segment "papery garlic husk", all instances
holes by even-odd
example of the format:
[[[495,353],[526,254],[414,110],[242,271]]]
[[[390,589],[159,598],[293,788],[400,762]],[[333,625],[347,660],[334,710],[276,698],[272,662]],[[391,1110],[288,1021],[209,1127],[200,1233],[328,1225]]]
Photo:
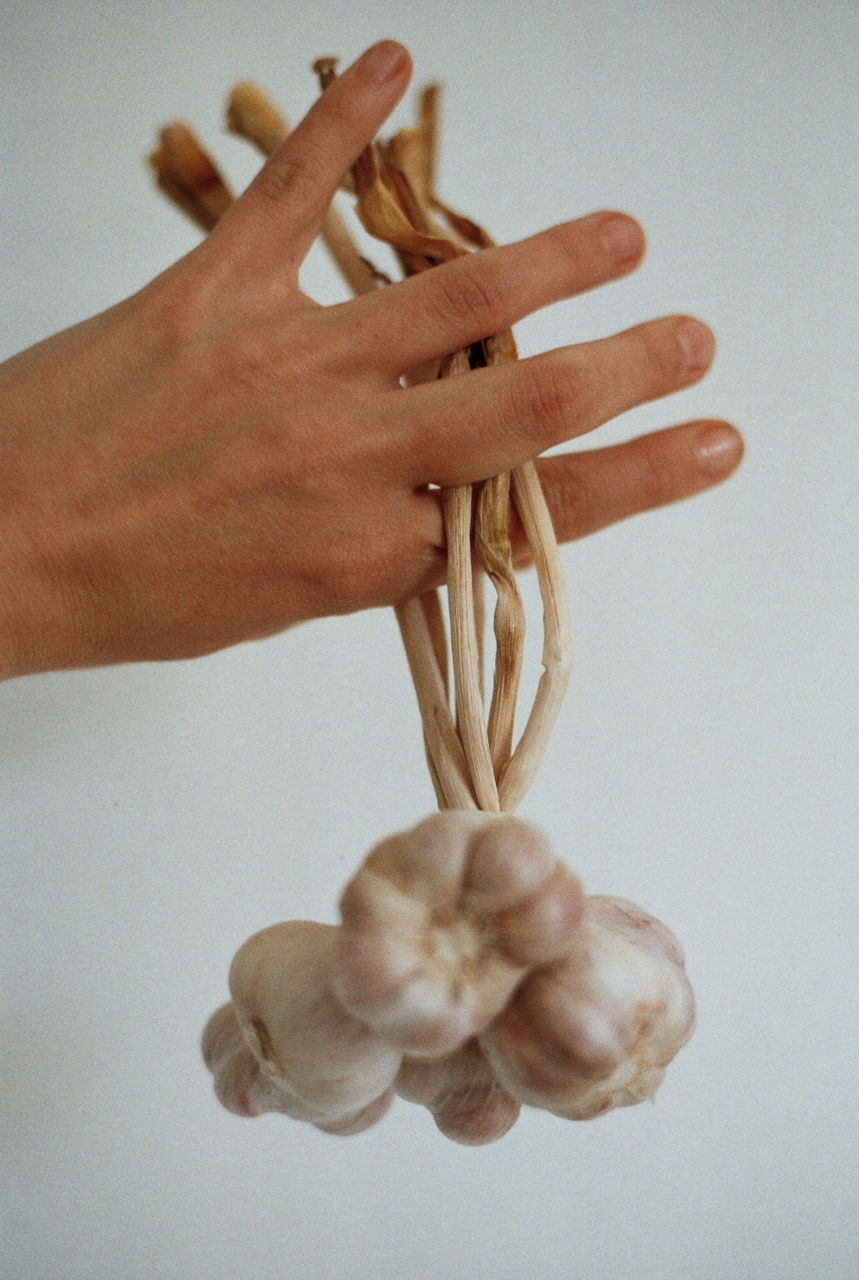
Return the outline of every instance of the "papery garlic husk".
[[[662,1081],[667,1065],[692,1034],[695,1016],[694,995],[684,969],[682,950],[668,928],[629,901],[606,896],[588,897],[585,914],[564,960],[537,970],[526,979],[504,1011],[480,1037],[481,1046],[499,1082],[519,1101],[571,1119],[588,1119],[652,1097]]]
[[[400,1065],[401,1053],[343,1010],[330,991],[336,943],[337,927],[306,921],[279,923],[254,935],[239,949],[231,965],[229,983],[236,1016],[244,1040],[267,1081],[282,1095],[280,1109],[334,1132],[351,1131],[351,1126],[382,1114],[393,1096],[391,1089]]]

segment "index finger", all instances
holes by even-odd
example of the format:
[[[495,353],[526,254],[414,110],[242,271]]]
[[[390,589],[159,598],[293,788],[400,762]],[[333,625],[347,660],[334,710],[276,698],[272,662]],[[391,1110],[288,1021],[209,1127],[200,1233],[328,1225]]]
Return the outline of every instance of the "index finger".
[[[389,39],[371,47],[339,77],[329,85],[287,139],[273,152],[259,173],[214,232],[222,242],[228,237],[247,250],[233,257],[252,256],[255,269],[268,272],[287,263],[293,271],[299,266],[317,233],[345,172],[375,135],[405,91],[411,71],[411,60],[405,47]]]

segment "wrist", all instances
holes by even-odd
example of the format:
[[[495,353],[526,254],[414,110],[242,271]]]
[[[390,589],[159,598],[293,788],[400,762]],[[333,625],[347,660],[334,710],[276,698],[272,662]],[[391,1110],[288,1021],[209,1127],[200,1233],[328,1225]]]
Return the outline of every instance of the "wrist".
[[[0,537],[0,675],[0,681],[82,665],[83,654],[75,655],[67,613],[59,592],[51,589],[49,577],[29,540],[14,530],[3,528]]]
[[[23,568],[18,541],[4,530],[0,558],[0,682],[22,675],[32,674],[43,668],[36,656],[38,628],[34,614],[34,598],[33,585]]]

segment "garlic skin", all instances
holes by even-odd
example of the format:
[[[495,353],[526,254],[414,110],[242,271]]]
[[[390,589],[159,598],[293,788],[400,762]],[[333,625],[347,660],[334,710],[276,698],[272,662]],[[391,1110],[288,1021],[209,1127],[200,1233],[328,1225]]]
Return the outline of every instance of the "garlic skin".
[[[446,1137],[465,1145],[480,1145],[497,1140],[508,1132],[519,1116],[521,1106],[498,1082],[476,1039],[471,1039],[453,1053],[439,1059],[405,1057],[395,1085],[397,1095],[409,1101],[422,1104],[430,1111],[438,1128]]]
[[[203,1036],[203,1054],[222,1105],[241,1116],[280,1112],[334,1134],[356,1134],[381,1120],[396,1095],[427,1106],[442,1134],[470,1146],[496,1140],[511,1128],[524,1104],[583,1120],[654,1095],[668,1063],[693,1032],[694,1000],[678,942],[666,927],[633,904],[607,896],[585,897],[577,878],[556,859],[541,832],[512,816],[446,811],[376,845],[343,892],[339,927],[300,920],[277,924],[252,936],[234,956],[229,979],[232,1001],[212,1014]]]
[[[481,1037],[479,1042],[499,1081],[520,1101],[576,1121],[596,1117],[615,1107],[631,1105],[653,1096],[663,1079],[667,1065],[692,1034],[695,1018],[694,994],[684,970],[682,949],[666,926],[626,900],[606,896],[589,897],[584,918],[572,939],[568,955],[561,961],[534,971],[524,982],[506,1008]]]
[[[267,1083],[280,1092],[280,1109],[322,1127],[351,1128],[369,1115],[379,1117],[393,1098],[392,1086],[401,1063],[401,1053],[347,1013],[331,993],[338,927],[305,921],[295,921],[273,925],[252,936],[237,952],[230,969],[229,984],[236,1017],[243,1038]]]
[[[226,1109],[237,1115],[251,1117],[272,1110],[283,1110],[282,1093],[263,1076],[256,1060],[246,1044],[232,1002],[219,1007],[210,1018],[204,1030],[201,1045],[204,1061],[213,1075],[216,1097]]]
[[[327,1132],[346,1136],[358,1133],[374,1125],[388,1110],[394,1098],[393,1090],[388,1090],[373,1102],[358,1110],[328,1117],[318,1108],[308,1106],[265,1074],[245,1039],[233,1003],[227,1003],[217,1010],[209,1020],[202,1036],[202,1051],[205,1063],[213,1073],[215,1094],[225,1109],[241,1117],[255,1117],[268,1112],[278,1112],[310,1123]]]
[[[447,810],[375,846],[344,892],[340,904],[342,923],[337,946],[338,965],[332,988],[343,1006],[383,1037],[412,1055],[442,1056],[485,1028],[504,1007],[529,967],[562,958],[584,910],[584,896],[578,879],[556,859],[542,833],[515,817]]]

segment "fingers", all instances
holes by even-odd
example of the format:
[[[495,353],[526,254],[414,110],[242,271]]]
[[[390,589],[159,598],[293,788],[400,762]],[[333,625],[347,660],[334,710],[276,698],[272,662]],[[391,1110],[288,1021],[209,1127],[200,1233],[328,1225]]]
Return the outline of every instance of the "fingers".
[[[478,480],[512,468],[562,442],[585,433],[629,409],[692,384],[702,376],[712,360],[715,338],[706,326],[687,317],[676,316],[645,323],[611,337],[566,348],[521,361],[390,393],[390,405],[401,431],[400,465],[411,483],[450,485]],[[408,396],[408,428],[402,431],[403,407]]]
[[[513,245],[472,254],[410,278],[391,289],[369,293],[351,305],[351,314],[359,334],[357,353],[387,373],[397,375],[512,325],[535,310],[623,275],[636,265],[644,252],[644,234],[636,222],[622,213],[599,212],[569,223],[558,225]]]
[[[255,266],[266,270],[285,262],[296,269],[312,243],[344,173],[371,140],[407,88],[411,64],[407,50],[392,40],[374,45],[329,86],[284,143],[273,154],[222,223],[218,236],[222,241],[229,233],[238,247],[247,239],[249,226],[253,229],[250,245]]]
[[[709,420],[692,422],[654,433],[614,446],[538,460],[538,470],[559,543],[588,535],[625,518],[690,497],[723,481],[736,469],[743,455],[743,440],[737,431],[727,423]],[[530,560],[521,525],[510,531],[517,563],[520,567]]]
[[[736,469],[744,453],[743,437],[728,423],[712,420],[698,420],[649,434],[622,444],[538,459],[537,466],[557,539],[561,543],[584,537],[623,519],[688,498],[723,481]],[[419,519],[423,543],[434,550],[430,559],[414,566],[414,572],[397,587],[404,598],[439,586],[445,579],[444,522],[439,495],[432,490],[414,494],[417,505],[413,519]],[[516,567],[522,569],[531,565],[530,549],[515,509],[511,509],[510,535]]]

